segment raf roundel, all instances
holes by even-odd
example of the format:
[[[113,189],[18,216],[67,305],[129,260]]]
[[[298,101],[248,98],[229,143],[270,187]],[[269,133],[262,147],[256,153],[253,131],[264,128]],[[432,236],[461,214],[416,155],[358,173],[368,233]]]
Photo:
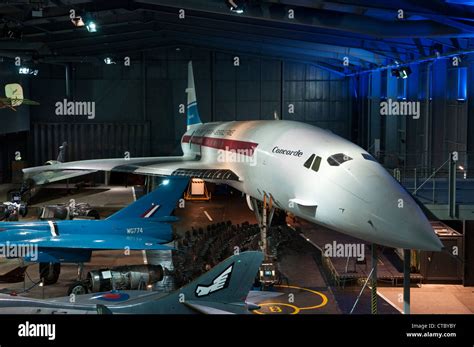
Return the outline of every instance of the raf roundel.
[[[100,300],[110,302],[119,302],[128,300],[130,298],[129,294],[124,293],[112,292],[107,292],[109,293],[104,293],[97,296],[94,296],[92,299]]]

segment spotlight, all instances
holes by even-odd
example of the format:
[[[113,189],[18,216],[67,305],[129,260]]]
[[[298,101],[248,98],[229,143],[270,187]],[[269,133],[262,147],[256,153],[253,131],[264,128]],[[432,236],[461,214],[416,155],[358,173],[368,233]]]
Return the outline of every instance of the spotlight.
[[[92,33],[97,32],[97,26],[96,22],[95,22],[90,14],[89,13],[86,17],[85,24],[87,30]]]
[[[18,72],[20,73],[18,74],[29,74],[30,70],[28,67],[20,67]]]
[[[97,32],[97,26],[95,22],[93,21],[91,21],[86,24],[86,26],[87,30],[92,33]]]
[[[243,0],[225,0],[226,3],[229,8],[230,11],[235,13],[240,14],[244,13],[245,5],[245,1]]]
[[[78,17],[71,18],[71,23],[72,21],[73,25],[77,27],[81,27],[85,26],[85,24],[81,16],[76,16]]]
[[[39,72],[39,70],[37,69],[33,69],[26,66],[22,66],[18,68],[18,73],[24,75],[32,75],[37,76]]]
[[[408,67],[402,67],[400,70],[400,77],[404,79],[408,78],[408,77],[412,72],[411,68],[407,66]]]
[[[168,185],[170,182],[170,180],[168,179],[166,179],[162,181],[163,186],[164,185]]]
[[[393,68],[391,71],[391,75],[397,78],[399,78],[406,79],[412,72],[411,68],[408,66],[403,66],[405,67]]]
[[[112,64],[116,64],[117,63],[113,60],[114,59],[110,57],[106,57],[105,59],[104,57],[104,63],[108,65]]]

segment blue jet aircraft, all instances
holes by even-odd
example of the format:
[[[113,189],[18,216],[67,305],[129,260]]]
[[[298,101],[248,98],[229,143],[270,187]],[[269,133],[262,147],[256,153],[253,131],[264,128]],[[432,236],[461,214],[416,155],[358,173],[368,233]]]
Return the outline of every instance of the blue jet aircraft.
[[[169,223],[178,220],[171,214],[187,185],[190,179],[183,177],[172,177],[163,181],[155,190],[104,220],[75,220],[55,221],[7,222],[0,223],[0,246],[4,257],[13,258],[22,258],[28,262],[40,262],[40,275],[45,284],[51,284],[57,281],[60,271],[60,263],[75,263],[80,264],[90,261],[92,251],[101,250],[169,250],[173,248],[163,245],[173,240],[173,232],[172,227]]]

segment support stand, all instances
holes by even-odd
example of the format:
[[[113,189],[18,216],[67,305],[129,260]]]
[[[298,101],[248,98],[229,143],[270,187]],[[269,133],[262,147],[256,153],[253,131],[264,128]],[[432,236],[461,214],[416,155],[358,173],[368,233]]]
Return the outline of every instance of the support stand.
[[[404,311],[403,309],[404,314],[410,314],[410,277],[411,255],[411,250],[407,249],[404,249],[404,274],[403,289]]]
[[[355,302],[350,312],[351,315],[354,311],[359,301],[361,296],[365,289],[368,283],[371,279],[372,274],[374,269],[372,267],[372,269],[369,274],[364,284],[359,293],[358,297],[357,297]]]
[[[111,175],[110,171],[104,171],[104,184],[105,186],[109,186],[110,184],[110,175]]]
[[[78,265],[77,274],[77,281],[81,281],[83,277],[84,264],[83,263],[79,263]]]
[[[261,250],[264,255],[264,260],[261,265],[259,271],[259,281],[263,290],[271,287],[278,282],[279,277],[277,268],[271,256],[268,251],[267,232],[268,228],[271,224],[274,214],[275,209],[273,206],[273,200],[271,194],[268,198],[265,193],[261,211],[259,210],[259,206],[256,199],[250,197],[250,203],[255,214],[260,230],[260,246]]]
[[[265,259],[269,258],[268,257],[267,232],[268,227],[271,225],[275,210],[272,199],[271,195],[268,199],[268,204],[267,201],[267,196],[265,195],[264,197],[262,210],[260,214],[258,205],[257,200],[251,197],[251,203],[258,223],[260,228],[261,244],[261,249],[264,254]]]
[[[457,161],[457,152],[452,152],[454,153],[450,153],[449,167],[449,171],[448,194],[448,199],[449,215],[452,219],[456,217],[456,173],[457,169],[456,165]]]
[[[366,287],[369,282],[371,283],[371,314],[377,314],[377,265],[378,261],[377,250],[377,246],[374,244],[372,244],[372,268],[352,308],[349,314],[353,313]]]
[[[378,261],[377,250],[377,246],[374,244],[372,244],[372,265],[371,286],[371,314],[377,314],[377,267]]]

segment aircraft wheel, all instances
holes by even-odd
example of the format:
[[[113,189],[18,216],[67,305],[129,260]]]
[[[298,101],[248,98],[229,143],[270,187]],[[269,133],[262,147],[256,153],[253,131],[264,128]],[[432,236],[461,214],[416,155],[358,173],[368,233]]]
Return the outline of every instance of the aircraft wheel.
[[[75,282],[69,287],[68,292],[68,296],[70,296],[72,294],[76,295],[80,295],[87,294],[89,290],[86,284],[80,281],[76,281],[78,282]]]
[[[48,285],[55,284],[58,280],[60,273],[60,263],[40,263],[39,266],[39,270],[40,278],[44,280],[44,285]]]

